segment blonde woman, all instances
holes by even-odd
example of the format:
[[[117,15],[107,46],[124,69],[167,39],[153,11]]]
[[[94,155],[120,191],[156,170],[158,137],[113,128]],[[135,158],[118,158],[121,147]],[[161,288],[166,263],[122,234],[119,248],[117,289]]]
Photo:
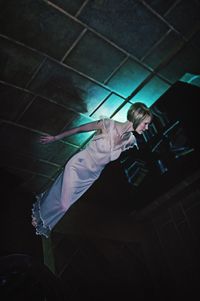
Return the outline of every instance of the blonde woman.
[[[87,146],[74,155],[66,164],[64,170],[49,189],[37,197],[37,201],[33,204],[32,213],[32,224],[36,230],[36,234],[48,237],[51,231],[73,203],[74,204],[99,177],[102,171],[108,163],[118,158],[122,152],[137,145],[136,139],[133,133],[134,131],[140,134],[147,130],[152,118],[152,114],[149,108],[144,103],[138,102],[130,106],[127,115],[127,122],[120,122],[107,118],[81,125],[81,126],[67,130],[55,136],[47,135],[41,137],[39,141],[43,144],[50,143],[81,132],[95,131],[95,134]]]

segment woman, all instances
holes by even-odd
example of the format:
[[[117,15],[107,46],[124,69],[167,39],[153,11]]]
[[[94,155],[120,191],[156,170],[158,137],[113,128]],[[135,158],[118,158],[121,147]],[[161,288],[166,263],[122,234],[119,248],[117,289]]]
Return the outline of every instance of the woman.
[[[50,232],[73,203],[79,199],[99,177],[102,171],[108,163],[118,158],[122,152],[137,145],[136,139],[132,132],[134,131],[140,134],[147,130],[152,118],[152,114],[149,108],[144,103],[138,102],[130,106],[127,115],[127,122],[118,122],[108,118],[85,124],[79,127],[73,128],[55,136],[47,135],[41,137],[40,142],[44,144],[53,142],[74,134],[91,131],[96,131],[94,136],[87,146],[82,150],[75,154],[67,163],[64,170],[49,189],[37,197],[37,202],[33,203],[32,216],[32,223],[36,230],[36,234],[48,237]]]

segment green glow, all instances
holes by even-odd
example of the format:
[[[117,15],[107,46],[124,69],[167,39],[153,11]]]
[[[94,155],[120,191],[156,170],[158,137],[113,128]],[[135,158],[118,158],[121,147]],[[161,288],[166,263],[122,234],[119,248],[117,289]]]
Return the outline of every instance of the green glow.
[[[148,106],[150,106],[165,92],[170,88],[170,85],[169,85],[165,82],[159,78],[155,76],[130,100],[133,103],[138,101],[143,102]]]
[[[84,112],[85,115],[91,115],[92,112],[95,111],[98,106],[110,93],[109,91],[103,88],[88,81],[87,83],[86,81],[82,84],[84,84],[82,93],[81,97],[83,98],[84,102],[87,106],[87,112]]]
[[[114,115],[112,119],[122,122],[128,121],[127,120],[127,112],[130,107],[132,104],[128,103],[126,103],[120,111]]]
[[[190,74],[192,73],[187,73],[185,74],[184,75],[184,76],[180,78],[180,81],[183,82],[187,83],[200,87],[200,75]]]
[[[85,133],[81,133],[67,137],[65,140],[66,141],[75,145],[80,146],[88,139],[92,136],[94,132],[83,132]],[[94,121],[92,118],[87,117],[83,116],[80,116],[76,118],[67,126],[66,130],[72,128],[77,127],[86,123],[88,123]]]
[[[109,97],[101,106],[92,116],[93,117],[96,119],[100,119],[102,117],[109,117],[113,115],[113,114],[116,110],[124,101],[124,99],[114,94],[111,94]]]
[[[107,84],[111,88],[119,93],[124,97],[128,97],[147,77],[150,73],[149,71],[142,66],[138,64],[138,63],[131,59],[129,59],[116,73],[109,81]]]

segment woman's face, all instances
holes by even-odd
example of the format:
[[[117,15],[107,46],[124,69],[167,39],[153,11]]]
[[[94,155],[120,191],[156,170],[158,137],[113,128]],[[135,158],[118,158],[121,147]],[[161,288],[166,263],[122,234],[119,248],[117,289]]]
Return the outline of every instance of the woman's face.
[[[139,134],[141,134],[145,131],[148,130],[148,127],[151,122],[151,117],[149,116],[147,116],[137,127],[135,131]]]

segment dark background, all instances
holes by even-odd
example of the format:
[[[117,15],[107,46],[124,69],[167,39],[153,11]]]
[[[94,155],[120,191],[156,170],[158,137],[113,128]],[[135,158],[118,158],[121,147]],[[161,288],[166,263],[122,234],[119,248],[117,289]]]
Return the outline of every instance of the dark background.
[[[1,190],[1,252],[0,273],[2,295],[6,298],[25,300],[29,299],[80,300],[84,298],[91,300],[105,300],[123,298],[170,300],[186,297],[191,299],[198,293],[199,265],[199,146],[198,135],[199,66],[199,15],[200,1],[110,1],[21,1],[0,1],[0,82],[1,104],[0,116]],[[102,114],[115,119],[123,117],[129,105],[138,100],[151,105],[155,117],[148,132],[139,139],[140,152],[134,149],[125,153],[116,161],[108,165],[100,178],[91,188],[67,213],[55,228],[48,240],[35,235],[31,222],[31,208],[36,194],[47,188],[62,170],[65,163],[73,154],[85,145],[91,136],[87,134],[69,138],[44,147],[37,142],[40,135],[45,133],[54,134],[76,125],[98,119]]]

